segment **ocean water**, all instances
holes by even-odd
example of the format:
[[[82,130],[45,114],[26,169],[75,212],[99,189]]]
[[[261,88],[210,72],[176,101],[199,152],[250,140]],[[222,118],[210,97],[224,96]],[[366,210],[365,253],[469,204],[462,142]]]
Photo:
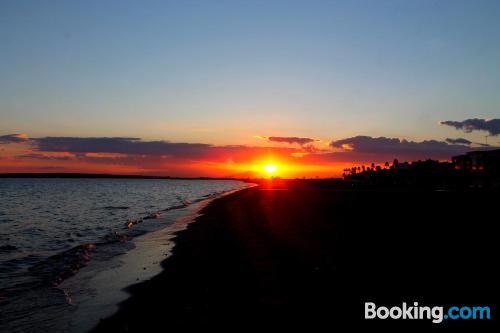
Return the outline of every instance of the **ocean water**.
[[[46,327],[52,331],[72,331],[67,328],[63,329],[55,321],[72,301],[69,291],[60,287],[72,280],[72,293],[78,292],[75,287],[79,272],[94,262],[107,266],[118,256],[136,248],[135,240],[144,235],[169,228],[180,214],[187,213],[189,207],[205,199],[214,198],[226,192],[247,187],[246,183],[229,180],[180,180],[158,179],[13,179],[0,179],[0,330],[19,331],[34,331],[45,323],[52,323]],[[81,275],[93,275],[93,271],[88,270]]]

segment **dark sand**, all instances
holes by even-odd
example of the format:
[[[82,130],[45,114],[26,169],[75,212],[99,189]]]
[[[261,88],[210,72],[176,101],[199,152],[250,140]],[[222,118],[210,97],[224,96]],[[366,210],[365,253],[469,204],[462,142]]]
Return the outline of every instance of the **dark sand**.
[[[242,330],[276,328],[282,329],[305,328],[307,332],[332,330],[346,324],[356,326],[427,327],[435,325],[428,321],[364,321],[364,301],[370,301],[387,306],[416,301],[423,305],[491,305],[493,318],[497,317],[498,287],[499,276],[498,269],[498,195],[490,193],[472,193],[393,191],[353,191],[335,190],[321,182],[275,182],[274,188],[259,187],[242,191],[215,201],[203,210],[204,215],[178,235],[173,255],[164,261],[164,271],[153,279],[130,288],[132,295],[113,317],[103,320],[97,328],[98,332],[185,331],[190,328]],[[478,328],[498,321],[456,321],[438,325]]]

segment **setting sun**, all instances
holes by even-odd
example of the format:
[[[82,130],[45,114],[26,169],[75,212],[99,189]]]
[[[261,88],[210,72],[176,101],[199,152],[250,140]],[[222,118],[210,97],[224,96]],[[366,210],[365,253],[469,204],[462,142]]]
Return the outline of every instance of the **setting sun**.
[[[276,165],[272,164],[266,164],[264,167],[264,169],[266,172],[271,174],[272,173],[276,172],[278,168],[277,167]]]

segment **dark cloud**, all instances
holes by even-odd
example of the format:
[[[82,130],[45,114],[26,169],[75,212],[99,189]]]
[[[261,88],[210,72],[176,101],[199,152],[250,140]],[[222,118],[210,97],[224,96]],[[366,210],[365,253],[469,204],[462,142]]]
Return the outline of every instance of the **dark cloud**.
[[[472,144],[472,142],[464,138],[455,138],[457,139],[450,138],[446,138],[445,141],[450,144],[455,144],[468,145]]]
[[[311,138],[295,137],[288,137],[268,136],[258,136],[258,138],[264,139],[271,142],[286,143],[291,144],[295,144],[304,145],[318,140],[316,140]]]
[[[430,140],[418,142],[384,137],[357,136],[330,142],[330,147],[338,150],[334,152],[315,149],[311,144],[302,144],[300,148],[272,147],[257,147],[237,145],[219,146],[197,143],[174,143],[166,141],[144,141],[138,138],[114,137],[83,138],[79,137],[52,137],[34,138],[30,140],[33,145],[33,154],[26,154],[25,158],[56,160],[74,159],[91,162],[130,164],[158,163],[162,161],[187,160],[210,161],[219,162],[228,160],[237,163],[244,163],[251,162],[261,156],[278,157],[289,159],[292,154],[307,153],[307,160],[324,161],[335,161],[391,160],[396,157],[410,160],[431,158],[438,159],[450,159],[452,156],[462,154],[472,149],[468,145],[469,141],[461,138],[444,141]],[[308,139],[306,138],[282,138],[280,142],[303,143],[307,140],[298,141],[294,139]],[[51,153],[69,153],[71,157],[55,155]],[[105,154],[117,154],[121,156],[109,156]]]
[[[0,144],[20,143],[21,143],[25,142],[29,140],[26,134],[10,134],[6,135],[0,136]]]
[[[484,119],[475,118],[471,119],[467,119],[463,121],[441,121],[440,124],[453,127],[457,129],[460,129],[468,133],[475,131],[487,131],[490,135],[495,136],[500,134],[500,119]]]
[[[431,158],[436,159],[450,159],[452,156],[462,154],[470,150],[470,148],[461,144],[450,144],[444,141],[428,140],[418,142],[395,138],[380,137],[376,138],[368,136],[358,136],[330,142],[330,147],[341,149],[341,153],[348,154],[342,156],[356,160],[370,158],[390,159],[395,158],[402,158],[410,160]]]
[[[166,155],[180,157],[189,157],[202,155],[212,145],[193,143],[173,143],[166,141],[143,141],[137,138],[115,137],[82,138],[78,137],[45,137],[43,138],[36,138],[32,139],[38,151],[49,152],[91,153],[115,153],[133,155],[154,155],[161,156]]]
[[[332,141],[328,149],[315,148],[311,141],[283,140],[277,142],[298,143],[299,147],[258,147],[238,145],[215,146],[210,144],[194,143],[176,143],[165,141],[145,141],[137,138],[119,137],[98,137],[92,138],[70,137],[47,137],[26,139],[26,136],[16,137],[9,136],[3,141],[10,142],[21,142],[28,141],[32,148],[17,157],[27,160],[51,161],[63,163],[84,162],[89,164],[120,165],[139,168],[141,172],[149,171],[161,174],[172,172],[176,174],[203,173],[210,173],[210,162],[217,166],[221,163],[259,163],[267,159],[290,163],[318,165],[338,162],[347,163],[362,163],[391,161],[395,158],[408,161],[432,158],[430,159],[448,160],[452,157],[476,149],[468,145],[469,141],[461,138],[444,141],[429,140],[419,142],[383,137],[358,136]],[[196,169],[193,162],[208,163],[206,167]],[[191,165],[195,171],[188,171]]]
[[[59,161],[67,161],[71,160],[71,157],[69,156],[54,156],[46,155],[38,153],[26,153],[28,154],[19,155],[19,158],[28,159],[48,160]]]
[[[330,142],[331,147],[336,148],[341,148],[345,150],[350,150],[358,152],[379,153],[394,152],[392,153],[405,152],[423,152],[440,150],[438,151],[450,151],[450,148],[463,150],[464,147],[460,146],[452,145],[442,141],[432,140],[427,140],[419,142],[409,141],[404,139],[381,137],[376,138],[368,136],[358,136]]]
[[[34,151],[40,153],[53,153],[64,152],[73,154],[76,158],[89,161],[120,161],[139,162],[144,157],[148,157],[148,161],[163,157],[171,157],[177,159],[212,161],[231,160],[235,162],[247,162],[259,155],[287,156],[299,150],[292,148],[262,147],[256,147],[236,145],[220,146],[214,146],[209,144],[191,143],[174,143],[166,141],[143,141],[137,138],[115,137],[82,138],[77,137],[45,137],[31,139]],[[89,153],[122,154],[125,156],[111,157],[102,157],[90,156]],[[25,157],[44,159],[51,159],[55,157],[43,155],[30,155]]]

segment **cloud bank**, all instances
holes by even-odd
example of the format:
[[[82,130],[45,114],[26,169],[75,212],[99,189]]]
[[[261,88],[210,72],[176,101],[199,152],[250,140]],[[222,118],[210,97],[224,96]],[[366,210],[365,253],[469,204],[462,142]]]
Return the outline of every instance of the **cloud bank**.
[[[450,160],[452,156],[483,148],[472,147],[470,141],[464,138],[448,139],[444,141],[433,140],[415,141],[385,137],[357,136],[331,141],[327,149],[316,149],[313,144],[314,139],[294,137],[269,137],[269,141],[296,144],[292,147],[268,147],[237,145],[218,146],[204,143],[189,143],[162,141],[148,141],[132,137],[47,137],[29,138],[25,135],[10,134],[0,136],[0,141],[3,145],[1,152],[0,172],[31,172],[51,167],[72,172],[134,173],[179,176],[207,176],[222,177],[257,168],[259,164],[269,161],[276,161],[297,171],[292,177],[305,175],[302,170],[316,170],[320,167],[323,172],[322,176],[332,176],[342,166],[391,161],[395,158],[410,161],[422,159]],[[23,144],[28,146],[21,149],[9,149],[9,145]],[[313,177],[317,174],[305,174]]]
[[[449,143],[444,141],[432,140],[426,140],[419,142],[396,138],[361,136],[357,136],[334,141],[330,143],[331,148],[339,149],[344,153],[348,153],[353,160],[365,160],[368,158],[381,157],[387,160],[395,158],[399,158],[407,160],[426,159],[430,158],[439,160],[450,159],[451,156],[462,154],[473,149],[463,144]]]
[[[450,126],[468,133],[475,131],[484,131],[488,132],[490,136],[495,136],[500,134],[500,119],[486,119],[475,118],[471,119],[467,119],[463,121],[441,121],[440,123],[441,125]]]
[[[96,137],[92,138],[70,137],[45,137],[41,138],[32,138],[35,145],[35,150],[46,152],[94,153],[113,153],[135,155],[141,155],[172,156],[186,158],[199,156],[204,154],[204,152],[212,146],[208,144],[190,143],[173,143],[166,141],[143,141],[139,138],[117,137]]]
[[[26,141],[28,141],[28,136],[25,134],[7,134],[9,135],[4,135],[0,136],[0,144],[20,143],[22,143]]]
[[[472,142],[464,138],[455,138],[457,139],[450,138],[446,138],[445,141],[450,144],[455,144],[468,145],[472,144]]]
[[[270,142],[271,142],[283,143],[305,145],[319,140],[310,138],[298,137],[290,137],[270,136],[255,136],[258,138],[266,140]]]

